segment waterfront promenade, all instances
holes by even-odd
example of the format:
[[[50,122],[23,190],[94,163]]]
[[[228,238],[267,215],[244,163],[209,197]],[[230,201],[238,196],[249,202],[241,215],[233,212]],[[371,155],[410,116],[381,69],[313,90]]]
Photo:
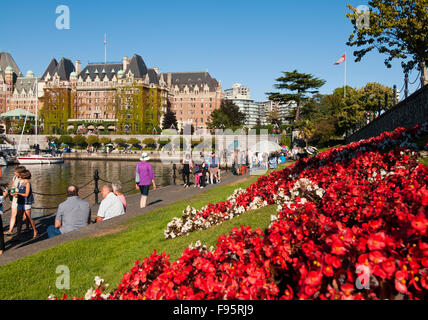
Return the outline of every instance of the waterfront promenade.
[[[184,190],[182,185],[172,185],[150,192],[148,203],[148,207],[144,209],[139,208],[140,195],[138,194],[127,196],[127,214],[98,224],[93,224],[72,233],[63,235],[50,239],[47,238],[46,230],[48,226],[54,224],[55,215],[40,218],[35,220],[37,228],[39,232],[39,236],[36,240],[31,239],[32,232],[24,232],[21,241],[12,238],[6,238],[6,251],[0,257],[0,265],[4,265],[14,261],[34,254],[40,251],[45,250],[65,242],[76,240],[85,237],[96,237],[119,232],[123,229],[123,223],[135,217],[153,210],[169,205],[178,201],[189,199],[210,189],[229,184],[233,184],[244,179],[248,179],[253,176],[235,176],[228,172],[223,171],[221,183],[214,185],[210,185],[203,189],[193,187]],[[92,206],[92,221],[94,221],[98,211],[98,205]],[[181,217],[181,210],[176,214]]]

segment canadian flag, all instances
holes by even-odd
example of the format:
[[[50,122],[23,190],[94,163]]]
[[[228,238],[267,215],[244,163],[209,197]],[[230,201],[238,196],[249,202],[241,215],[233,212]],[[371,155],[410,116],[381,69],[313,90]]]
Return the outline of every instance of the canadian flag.
[[[345,54],[335,63],[334,64],[334,65],[338,65],[346,61],[346,54]]]

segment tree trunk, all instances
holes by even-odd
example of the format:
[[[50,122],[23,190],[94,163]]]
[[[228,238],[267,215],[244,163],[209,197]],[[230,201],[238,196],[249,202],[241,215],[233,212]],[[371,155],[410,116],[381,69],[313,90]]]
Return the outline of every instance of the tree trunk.
[[[300,119],[300,104],[298,101],[296,111],[295,122],[297,123]]]
[[[428,77],[426,61],[424,60],[422,60],[421,65],[421,70],[423,74],[424,78],[422,83],[421,81],[422,88],[423,86],[428,84]]]

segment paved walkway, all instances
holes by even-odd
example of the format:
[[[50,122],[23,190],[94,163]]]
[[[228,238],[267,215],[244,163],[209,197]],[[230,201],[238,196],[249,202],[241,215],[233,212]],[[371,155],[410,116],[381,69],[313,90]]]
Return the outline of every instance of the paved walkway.
[[[148,207],[144,209],[139,208],[140,195],[138,194],[127,196],[127,214],[98,224],[92,224],[75,232],[48,239],[46,231],[47,227],[54,224],[55,215],[40,218],[36,220],[36,227],[39,233],[39,237],[33,241],[32,236],[32,230],[23,232],[21,242],[15,239],[5,238],[6,242],[6,251],[0,257],[0,265],[4,265],[14,261],[34,254],[40,251],[53,247],[62,243],[97,234],[101,235],[107,233],[116,226],[130,219],[158,208],[160,208],[176,202],[190,198],[212,188],[221,186],[227,184],[231,184],[246,177],[238,176],[234,176],[229,172],[222,171],[222,179],[220,184],[214,185],[210,185],[203,189],[191,187],[185,190],[182,185],[174,185],[162,188],[155,191],[151,191],[148,200]],[[99,207],[95,205],[92,209],[92,219],[94,221]],[[178,211],[177,215],[181,214]]]

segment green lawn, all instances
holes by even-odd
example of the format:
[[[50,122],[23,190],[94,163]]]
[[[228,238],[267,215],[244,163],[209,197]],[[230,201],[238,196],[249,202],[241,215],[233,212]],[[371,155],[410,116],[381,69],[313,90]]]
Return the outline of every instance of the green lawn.
[[[61,297],[65,292],[70,297],[75,296],[82,297],[92,285],[95,276],[100,276],[114,289],[120,281],[124,273],[129,271],[136,260],[149,256],[155,249],[159,252],[165,252],[171,255],[171,261],[175,261],[189,245],[199,240],[208,246],[215,245],[218,237],[229,232],[234,226],[249,225],[255,228],[266,229],[270,223],[270,216],[276,213],[276,206],[271,206],[258,210],[245,213],[239,217],[207,230],[195,232],[189,235],[172,240],[165,240],[163,234],[166,225],[175,216],[181,217],[182,211],[188,204],[200,210],[208,201],[213,203],[224,200],[231,195],[236,188],[245,188],[255,181],[257,177],[251,177],[245,181],[232,185],[227,185],[211,189],[189,200],[181,201],[135,218],[119,226],[115,233],[98,237],[86,238],[62,244],[52,248],[14,262],[5,266],[0,266],[0,300],[7,299],[46,299],[51,293]],[[57,277],[56,268],[61,265],[66,265],[70,271],[70,290],[58,290],[55,285]]]

